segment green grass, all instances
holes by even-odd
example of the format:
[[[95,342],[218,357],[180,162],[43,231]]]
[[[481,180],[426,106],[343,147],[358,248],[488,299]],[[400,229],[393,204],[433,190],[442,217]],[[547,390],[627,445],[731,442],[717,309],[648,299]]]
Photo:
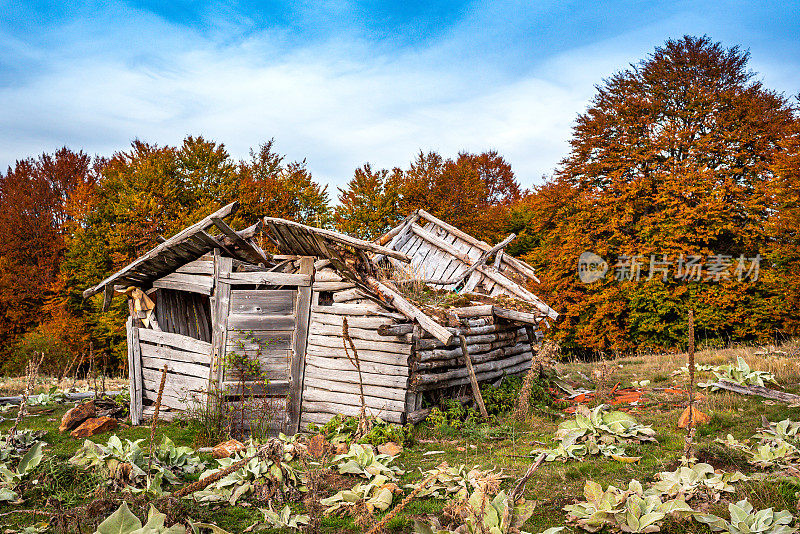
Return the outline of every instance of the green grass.
[[[538,501],[537,510],[524,528],[533,534],[564,523],[563,506],[581,498],[586,480],[624,488],[633,477],[646,485],[660,471],[674,469],[683,453],[685,431],[675,428],[685,398],[666,399],[663,403],[649,403],[631,412],[640,422],[652,425],[657,432],[657,443],[630,444],[625,447],[628,454],[642,457],[637,463],[629,464],[602,457],[592,457],[582,461],[544,463],[527,485],[524,497]],[[536,407],[526,423],[512,423],[503,419],[492,425],[473,425],[466,428],[432,427],[424,423],[414,429],[413,444],[404,450],[396,462],[407,471],[398,483],[402,486],[420,480],[420,471],[431,469],[444,462],[497,470],[508,476],[503,485],[507,490],[530,465],[533,450],[552,445],[553,433],[564,416],[559,410]],[[712,414],[711,422],[697,431],[694,447],[698,458],[721,468],[752,473],[757,472],[739,452],[713,442],[729,433],[738,439],[747,439],[760,426],[762,414],[772,421],[788,418],[800,421],[800,409],[768,404],[757,398],[705,392],[700,408]],[[20,427],[47,431],[48,459],[38,469],[38,484],[25,486],[23,508],[45,507],[48,498],[57,500],[67,509],[93,501],[96,488],[103,487],[102,475],[70,466],[66,462],[83,443],[57,431],[57,425],[67,407],[58,407],[55,411],[26,418]],[[237,506],[215,504],[210,506],[184,502],[167,511],[172,520],[192,519],[212,522],[232,532],[240,532],[262,518],[257,507],[267,505],[248,496]],[[748,498],[757,507],[796,510],[800,484],[792,479],[750,480],[738,485],[736,493],[709,507],[710,512],[726,516],[727,501]],[[635,380],[650,379],[653,386],[682,386],[682,378],[669,374],[684,363],[679,359],[654,361],[646,356],[611,362],[614,374],[609,380],[612,385],[618,381],[624,386]],[[415,499],[386,526],[390,532],[411,532],[414,518],[442,514],[446,502],[433,499]],[[156,440],[167,434],[177,445],[193,445],[196,436],[193,427],[185,423],[159,424]],[[319,531],[332,534],[362,531],[350,517],[323,517]],[[691,521],[670,519],[663,524],[662,532],[708,532],[707,527]],[[590,377],[594,363],[574,363],[563,369],[573,382],[586,386],[576,371]],[[148,440],[150,430],[146,427],[121,427],[115,432],[120,438]],[[0,528],[5,529],[27,524],[31,517],[19,515],[0,516]],[[3,415],[8,420],[0,424],[0,430],[7,431],[13,422],[14,410]],[[146,502],[132,499],[136,513],[145,514]],[[0,515],[20,506],[0,504]],[[87,525],[96,524],[103,516],[87,517]],[[337,488],[323,488],[320,497],[331,495]],[[92,437],[95,442],[106,442],[109,434]],[[302,503],[291,503],[294,511],[303,511]],[[792,382],[786,390],[797,390],[797,384]],[[378,514],[375,523],[386,514]]]

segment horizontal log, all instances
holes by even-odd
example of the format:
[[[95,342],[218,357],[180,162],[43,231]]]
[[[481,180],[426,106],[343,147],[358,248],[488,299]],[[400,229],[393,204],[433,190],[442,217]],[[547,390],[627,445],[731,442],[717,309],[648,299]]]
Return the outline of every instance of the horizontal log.
[[[182,362],[201,365],[207,368],[210,367],[210,362],[211,358],[210,354],[200,354],[192,352],[184,351],[163,346],[152,345],[148,343],[140,343],[140,350],[143,357],[157,358],[166,361],[171,361]]]
[[[530,345],[526,343],[512,346],[503,347],[479,354],[475,354],[468,348],[471,357],[471,361],[475,364],[493,360],[498,360],[526,352],[531,353]],[[416,372],[421,372],[425,370],[450,367],[459,367],[465,363],[460,353],[458,356],[448,359],[428,359],[424,361],[415,361],[412,369]]]
[[[355,370],[351,371],[338,371],[333,375],[329,369],[319,368],[309,363],[306,365],[305,376],[325,380],[334,380],[340,382],[358,384],[359,380],[358,374]],[[406,388],[408,384],[408,378],[406,377],[387,375],[377,375],[362,372],[362,377],[364,385],[372,385],[395,388]]]
[[[358,416],[360,412],[360,406],[354,406],[330,402],[312,401],[304,399],[302,405],[303,412],[318,413],[341,414],[345,416]],[[403,412],[399,412],[383,410],[368,409],[370,415],[379,417],[385,421],[392,423],[402,424]]]
[[[474,305],[476,306],[460,307],[448,308],[448,312],[456,315],[461,318],[466,317],[475,317],[492,316],[494,306],[490,305]]]
[[[151,329],[138,328],[138,336],[141,341],[172,346],[176,348],[200,354],[211,354],[212,344],[186,336],[174,333],[156,331]]]
[[[475,374],[478,382],[493,382],[503,376],[511,376],[523,373],[531,367],[531,361],[529,359],[516,365],[500,369]],[[426,391],[449,388],[466,385],[470,382],[470,377],[463,377],[415,386],[412,391]]]
[[[494,315],[509,320],[531,324],[537,324],[545,318],[542,314],[536,314],[518,311],[495,306],[494,309]]]
[[[406,356],[410,356],[411,352],[411,343],[394,343],[387,341],[382,342],[372,341],[367,341],[356,338],[352,339],[357,351],[372,350],[397,354]],[[325,347],[336,348],[343,347],[343,338],[339,336],[328,336],[311,333],[308,338],[308,344],[320,347]]]
[[[322,291],[335,292],[347,290],[355,288],[356,286],[354,283],[345,281],[317,282],[315,281],[311,288],[315,291]]]
[[[358,300],[362,300],[368,297],[362,290],[357,288],[353,288],[337,292],[333,294],[333,299],[334,303],[345,303],[351,301]]]
[[[311,286],[311,275],[307,274],[296,274],[272,272],[265,271],[263,272],[232,272],[226,277],[221,277],[220,279],[233,285],[241,285],[245,284],[262,285],[289,286]]]
[[[314,277],[314,283],[323,282],[339,282],[343,281],[343,277],[333,269],[326,268],[321,270],[316,270]]]
[[[358,384],[337,381],[326,379],[322,379],[306,376],[304,382],[304,388],[314,388],[318,390],[322,390],[334,392],[357,394],[361,392]],[[399,401],[404,401],[406,396],[406,388],[395,388],[364,384],[364,394],[368,396]]]
[[[400,336],[412,333],[414,329],[414,324],[409,323],[395,324],[390,323],[388,324],[383,324],[378,327],[377,332],[382,336]]]
[[[524,330],[510,329],[509,330],[493,333],[465,336],[468,345],[492,343],[509,340],[513,340],[519,337],[525,335]],[[415,346],[418,351],[422,351],[437,348],[444,348],[445,346],[435,339],[417,339]],[[451,345],[448,347],[454,347],[457,345]]]
[[[306,356],[306,363],[313,365],[319,368],[324,368],[333,371],[343,371],[356,370],[355,366],[347,358],[334,358],[319,356],[309,352]],[[378,375],[386,375],[407,377],[410,371],[408,365],[399,366],[367,361],[361,361],[359,357],[361,373],[372,373]]]
[[[411,385],[421,385],[440,382],[458,378],[468,377],[468,371],[465,367],[452,370],[440,373],[415,373],[412,377]],[[516,365],[526,360],[531,360],[531,355],[523,353],[503,360],[496,360],[483,363],[474,366],[475,374],[489,372]]]

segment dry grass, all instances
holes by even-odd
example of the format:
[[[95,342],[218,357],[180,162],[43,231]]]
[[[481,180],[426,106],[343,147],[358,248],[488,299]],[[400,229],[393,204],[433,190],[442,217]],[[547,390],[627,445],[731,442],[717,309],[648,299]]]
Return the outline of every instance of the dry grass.
[[[54,377],[43,377],[39,376],[36,380],[32,393],[36,394],[48,392],[51,387],[55,386],[62,391],[86,392],[93,391],[93,381],[91,378],[74,380],[71,378],[64,378],[59,381]],[[18,376],[16,377],[0,377],[0,396],[16,396],[22,394],[25,390],[26,376]],[[128,389],[128,380],[126,376],[121,378],[106,378],[106,391],[122,391]],[[100,387],[100,382],[98,379],[98,387]]]

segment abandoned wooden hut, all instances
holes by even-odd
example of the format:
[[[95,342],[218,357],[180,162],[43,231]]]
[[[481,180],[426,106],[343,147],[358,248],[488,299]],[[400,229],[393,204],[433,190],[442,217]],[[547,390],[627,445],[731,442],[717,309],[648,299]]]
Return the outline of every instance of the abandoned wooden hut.
[[[394,423],[418,422],[428,413],[424,406],[445,397],[464,397],[475,384],[525,372],[531,365],[537,331],[544,322],[558,315],[523,286],[536,278],[531,266],[502,253],[510,238],[493,247],[420,210],[374,243],[335,232],[270,217],[238,233],[223,221],[237,210],[234,202],[175,235],[83,293],[85,298],[102,292],[105,310],[116,292],[127,296],[130,313],[127,328],[132,423],[151,415],[164,368],[167,376],[162,396],[162,416],[173,417],[194,404],[207,403],[210,394],[227,403],[245,395],[271,401],[271,429],[290,434],[338,414],[358,415],[363,397],[367,412]],[[265,253],[255,238],[260,235],[270,242],[276,253]]]

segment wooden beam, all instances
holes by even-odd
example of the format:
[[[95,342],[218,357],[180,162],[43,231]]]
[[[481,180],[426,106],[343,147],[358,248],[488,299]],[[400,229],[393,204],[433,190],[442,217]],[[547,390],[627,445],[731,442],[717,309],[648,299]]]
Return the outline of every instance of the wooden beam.
[[[409,319],[417,321],[424,330],[432,335],[447,346],[454,340],[454,334],[425,314],[400,294],[372,277],[367,277],[367,281],[371,289],[383,297],[395,308]]]
[[[478,406],[482,416],[486,419],[488,419],[488,415],[480,390],[471,359],[468,349],[465,336],[461,335],[460,334],[459,339],[463,357],[469,374],[473,396]]]
[[[336,232],[313,227],[282,219],[269,217],[265,217],[264,222],[276,225],[304,231],[312,234],[324,237],[338,243],[354,247],[360,249],[392,257],[406,262],[410,262],[411,258],[404,254],[367,241],[355,238]]]
[[[212,217],[211,221],[222,233],[226,237],[231,240],[234,245],[238,246],[249,260],[256,264],[265,263],[269,260],[248,241],[240,236],[240,235],[218,217]]]

